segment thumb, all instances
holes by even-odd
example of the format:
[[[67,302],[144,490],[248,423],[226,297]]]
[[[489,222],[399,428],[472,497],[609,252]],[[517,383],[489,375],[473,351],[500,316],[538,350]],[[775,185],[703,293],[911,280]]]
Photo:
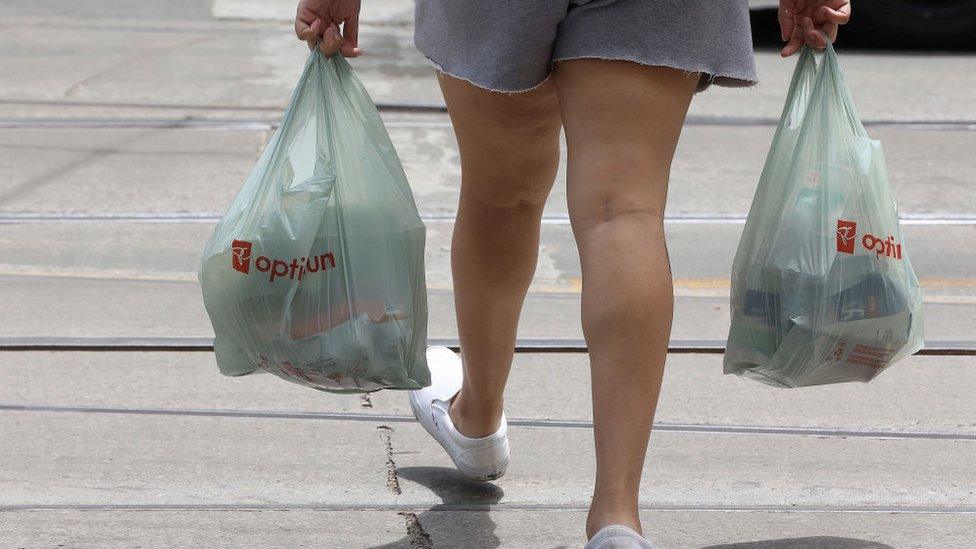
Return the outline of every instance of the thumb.
[[[341,50],[342,54],[347,57],[357,57],[363,53],[358,46],[359,14],[357,13],[344,21],[343,26],[343,44]]]
[[[784,42],[790,39],[793,34],[795,25],[795,12],[793,3],[781,2],[778,12],[778,21],[781,32],[781,38]]]

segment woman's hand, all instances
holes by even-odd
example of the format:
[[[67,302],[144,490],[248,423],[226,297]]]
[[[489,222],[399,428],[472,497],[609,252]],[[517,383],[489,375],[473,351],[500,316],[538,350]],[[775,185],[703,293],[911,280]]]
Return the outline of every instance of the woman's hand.
[[[850,0],[780,0],[778,15],[783,42],[789,41],[780,53],[784,57],[792,56],[805,44],[818,49],[826,48],[825,35],[833,42],[836,38],[839,26],[847,23],[850,17],[851,9]]]
[[[344,57],[357,57],[363,53],[358,46],[358,35],[360,0],[299,0],[295,23],[295,31],[299,39],[306,41],[311,49],[317,46],[327,56],[331,56],[340,51]]]

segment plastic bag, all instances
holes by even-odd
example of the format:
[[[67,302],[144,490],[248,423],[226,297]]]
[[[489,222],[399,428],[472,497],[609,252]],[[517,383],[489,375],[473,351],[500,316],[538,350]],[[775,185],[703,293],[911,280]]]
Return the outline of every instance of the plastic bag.
[[[401,165],[375,106],[346,60],[338,54],[330,60],[317,51],[311,53],[279,127],[205,247],[199,275],[204,301],[215,331],[215,355],[222,374],[236,376],[264,370],[296,383],[331,392],[366,392],[385,388],[416,389],[430,384],[425,354],[427,309],[424,261],[425,230]]]
[[[766,161],[733,264],[731,304],[732,321],[724,360],[724,373],[740,374],[774,386],[794,387],[853,381],[868,382],[893,362],[922,348],[923,329],[920,291],[900,229],[880,142],[869,138],[857,115],[832,46],[821,54],[805,47],[798,60],[784,110]]]

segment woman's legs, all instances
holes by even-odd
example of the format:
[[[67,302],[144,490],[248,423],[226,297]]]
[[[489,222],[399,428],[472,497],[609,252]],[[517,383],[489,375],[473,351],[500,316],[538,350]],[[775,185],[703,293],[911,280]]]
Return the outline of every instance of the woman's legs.
[[[502,408],[502,395],[510,368],[519,314],[536,265],[541,214],[557,169],[560,117],[565,125],[569,149],[568,194],[570,216],[583,267],[583,329],[590,351],[597,464],[596,486],[587,525],[588,536],[611,522],[640,529],[637,507],[640,478],[664,366],[672,316],[672,290],[663,230],[663,215],[670,164],[698,75],[618,61],[574,60],[559,62],[552,80],[534,91],[512,95],[488,92],[458,79],[439,77],[458,139],[462,166],[462,190],[452,246],[452,263],[458,324],[465,369],[464,384],[450,412],[460,432],[476,438],[496,431]]]
[[[555,177],[559,156],[560,115],[556,93],[551,81],[532,91],[516,94],[489,92],[464,81],[439,74],[439,79],[458,141],[462,170],[460,201],[453,235],[451,256],[456,312],[464,369],[463,387],[451,407],[450,416],[460,432],[468,437],[481,437],[497,431],[502,410],[503,393],[512,361],[518,321],[524,299],[536,267],[542,211]]]
[[[642,66],[636,63],[582,59],[558,62],[554,75],[568,147],[568,171],[567,186],[569,213],[582,265],[582,322],[590,356],[597,472],[594,494],[587,522],[588,537],[607,524],[624,524],[640,531],[637,507],[640,480],[649,436],[662,379],[672,319],[673,299],[671,277],[664,236],[663,218],[671,160],[699,75],[667,68]]]

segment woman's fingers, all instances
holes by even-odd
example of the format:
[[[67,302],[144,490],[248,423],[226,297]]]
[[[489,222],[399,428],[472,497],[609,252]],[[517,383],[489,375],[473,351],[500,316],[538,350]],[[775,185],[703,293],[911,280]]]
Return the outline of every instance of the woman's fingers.
[[[838,25],[846,24],[850,19],[849,8],[846,12],[833,9],[827,6],[822,6],[819,10],[818,19],[823,22]]]
[[[851,8],[849,0],[823,0],[822,5],[814,9],[808,6],[801,10],[799,15],[792,11],[796,6],[796,2],[788,2],[784,0],[781,4],[778,16],[782,35],[784,41],[789,40],[780,53],[784,57],[789,57],[798,51],[805,44],[817,49],[823,49],[827,47],[827,40],[835,41],[838,34],[839,25],[845,25],[850,19]]]
[[[837,24],[845,24],[850,17],[851,11],[851,4],[850,0],[828,0],[824,2],[827,7],[844,15],[846,19],[842,22],[838,20]]]
[[[333,23],[324,32],[320,43],[319,48],[326,57],[330,57],[339,51],[342,45],[342,38],[337,25]]]
[[[811,18],[805,18],[803,22],[803,31],[806,43],[812,47],[819,50],[827,47],[825,36],[814,24]]]
[[[792,34],[790,37],[789,41],[781,51],[781,57],[788,57],[800,50],[804,43],[804,32],[800,25],[794,25]]]
[[[847,24],[850,18],[850,2],[847,0],[831,0],[817,10],[816,25],[819,32],[827,35],[832,43],[837,38],[839,26]],[[826,47],[825,41],[821,35],[816,40],[817,47],[822,48]]]
[[[295,29],[297,37],[306,42],[310,49],[314,49],[321,38],[323,32],[327,26],[327,22],[306,6],[305,2],[300,2],[297,10],[295,24]]]
[[[317,19],[310,25],[300,21],[296,21],[296,31],[300,39],[305,41],[310,49],[314,49],[316,45],[319,41],[324,23],[321,19]],[[299,22],[304,28],[299,29]]]
[[[301,40],[306,40],[308,30],[318,20],[322,18],[303,4],[305,3],[300,3],[297,10],[295,22],[295,28],[296,34]],[[320,33],[325,29],[319,28]]]
[[[364,53],[358,47],[355,42],[347,37],[343,37],[337,24],[326,26],[326,22],[321,19],[316,19],[310,24],[296,18],[296,33],[299,38],[307,43],[310,49],[319,48],[328,58],[340,51],[345,57],[356,57]],[[348,35],[357,36],[355,25],[351,29],[347,21],[346,26]]]
[[[359,20],[358,2],[346,7],[351,9],[335,10],[330,10],[336,13],[321,14],[317,13],[310,8],[307,2],[303,0],[299,4],[296,15],[295,24],[295,31],[298,38],[306,42],[310,48],[319,48],[328,58],[340,51],[345,57],[357,57],[363,53],[358,46]],[[349,12],[353,14],[342,20],[341,16],[347,16]],[[342,23],[343,27],[341,31],[337,23]],[[336,7],[338,3],[333,3],[331,7]]]
[[[296,18],[295,23],[295,31],[298,38],[302,40],[306,40],[310,26],[310,24],[302,20],[303,19]]]
[[[832,43],[836,41],[838,35],[838,31],[839,27],[837,24],[829,23],[821,26],[821,32],[826,33]]]
[[[300,20],[296,20],[296,33],[300,39],[306,42],[310,49],[315,47],[321,33],[322,25],[321,20],[316,20],[309,24]]]
[[[805,42],[816,49],[826,49],[828,38],[832,44],[838,36],[839,25],[831,22],[821,24],[818,26],[814,24],[812,20],[806,19],[804,23]]]

